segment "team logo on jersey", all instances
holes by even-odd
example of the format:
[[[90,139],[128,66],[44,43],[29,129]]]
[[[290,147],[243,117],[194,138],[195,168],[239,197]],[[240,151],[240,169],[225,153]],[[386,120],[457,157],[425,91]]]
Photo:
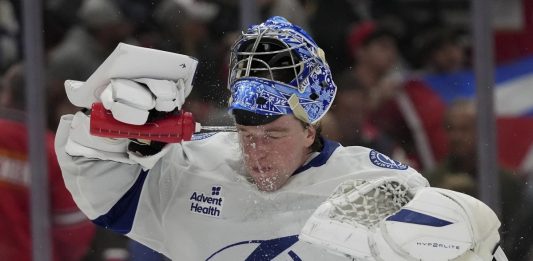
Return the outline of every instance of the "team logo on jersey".
[[[293,235],[284,237],[267,240],[250,240],[234,243],[222,248],[209,256],[205,261],[230,260],[259,260],[270,261],[275,259],[278,260],[287,260],[300,261],[302,260],[294,251],[290,249],[298,240],[298,235]]]
[[[195,191],[192,193],[189,199],[191,204],[190,207],[190,211],[194,213],[214,217],[220,217],[223,205],[222,188],[221,186],[212,186],[210,191],[207,193]]]
[[[387,156],[374,150],[371,150],[369,156],[371,162],[375,165],[379,167],[391,169],[404,170],[408,168],[408,166],[397,161],[391,159]]]

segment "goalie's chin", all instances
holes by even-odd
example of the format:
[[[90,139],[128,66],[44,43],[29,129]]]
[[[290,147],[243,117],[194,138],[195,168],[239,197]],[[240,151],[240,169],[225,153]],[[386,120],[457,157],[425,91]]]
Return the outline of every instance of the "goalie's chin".
[[[253,181],[259,190],[267,192],[275,191],[281,188],[287,181],[290,175],[285,175],[274,169],[270,168],[266,168],[262,169],[252,168],[248,172],[251,177],[252,177]]]

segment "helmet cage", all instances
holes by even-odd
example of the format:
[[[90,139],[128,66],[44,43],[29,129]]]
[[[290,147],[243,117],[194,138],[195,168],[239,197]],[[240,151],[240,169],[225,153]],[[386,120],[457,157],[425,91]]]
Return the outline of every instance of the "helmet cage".
[[[329,109],[336,92],[336,87],[332,79],[329,67],[325,61],[322,51],[310,37],[300,28],[279,17],[273,17],[262,24],[251,27],[247,32],[243,32],[239,40],[233,45],[230,60],[230,75],[228,81],[228,86],[231,92],[230,109],[241,109],[264,115],[280,115],[293,113],[300,119],[309,123],[316,123]]]
[[[257,72],[263,72],[268,73],[261,77],[284,83],[298,89],[302,93],[304,87],[299,82],[303,80],[301,76],[303,72],[307,72],[314,63],[309,63],[311,60],[316,59],[316,55],[311,54],[308,50],[310,47],[301,35],[298,41],[287,42],[279,39],[290,39],[294,37],[294,32],[292,35],[286,30],[274,31],[269,28],[265,28],[256,33],[243,33],[240,40],[233,46],[231,56],[229,86],[236,80],[243,77],[257,76]],[[291,70],[291,80],[281,80],[276,77],[276,73],[282,70]],[[288,64],[276,64],[279,57],[290,59]]]

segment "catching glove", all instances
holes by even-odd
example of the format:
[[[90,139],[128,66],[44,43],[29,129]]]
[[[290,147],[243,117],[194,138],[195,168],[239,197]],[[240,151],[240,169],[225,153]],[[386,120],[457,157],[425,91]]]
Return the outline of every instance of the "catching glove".
[[[329,199],[318,208],[306,223],[299,237],[303,241],[322,247],[341,255],[349,256],[358,260],[470,260],[508,260],[499,246],[499,220],[491,209],[480,201],[467,195],[449,190],[427,187],[412,191],[397,178],[384,178],[372,181],[355,180],[346,182],[340,185]]]

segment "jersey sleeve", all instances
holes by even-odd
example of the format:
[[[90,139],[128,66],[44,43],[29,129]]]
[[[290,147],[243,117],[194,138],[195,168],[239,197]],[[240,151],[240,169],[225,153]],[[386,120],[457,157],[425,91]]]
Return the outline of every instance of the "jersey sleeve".
[[[176,175],[167,171],[163,174],[160,162],[150,170],[143,170],[140,165],[115,162],[110,160],[103,160],[69,155],[65,150],[69,134],[70,122],[65,116],[61,121],[57,131],[55,144],[58,161],[61,168],[65,184],[76,204],[93,223],[103,227],[128,236],[160,252],[165,252],[162,245],[163,237],[163,231],[161,221],[162,214],[175,189]],[[176,150],[180,150],[180,146],[176,146]]]
[[[65,186],[62,178],[60,169],[54,151],[53,142],[53,138],[49,136],[48,145],[48,165],[51,214],[51,234],[52,232],[54,254],[57,258],[57,260],[70,261],[80,260],[87,252],[94,235],[95,227],[80,210],[76,205]]]

